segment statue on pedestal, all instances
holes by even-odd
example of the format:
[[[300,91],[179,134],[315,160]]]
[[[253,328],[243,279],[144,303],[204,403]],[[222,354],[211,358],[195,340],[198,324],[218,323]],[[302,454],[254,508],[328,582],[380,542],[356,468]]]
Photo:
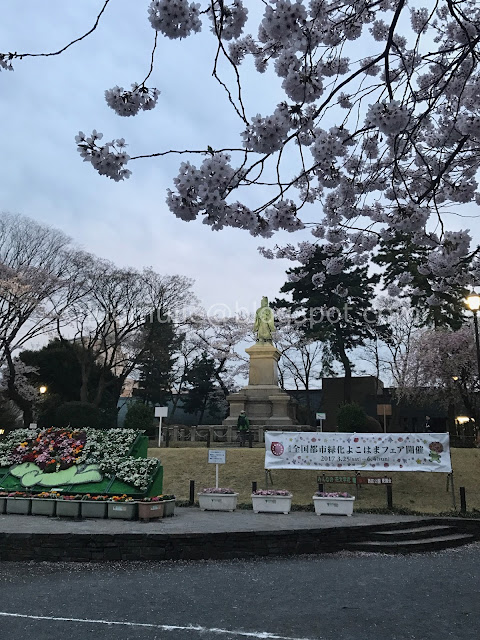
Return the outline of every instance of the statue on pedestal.
[[[254,331],[256,332],[257,336],[256,342],[262,344],[266,343],[273,344],[273,339],[272,337],[275,331],[274,318],[273,310],[268,305],[268,299],[265,295],[262,299],[260,308],[256,312],[254,326]]]

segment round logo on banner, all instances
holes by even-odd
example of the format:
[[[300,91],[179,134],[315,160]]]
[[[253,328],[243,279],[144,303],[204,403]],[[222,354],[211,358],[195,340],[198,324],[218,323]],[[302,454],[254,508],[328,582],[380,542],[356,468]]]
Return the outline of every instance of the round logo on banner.
[[[279,442],[272,442],[271,447],[271,451],[273,455],[277,456],[281,456],[284,452],[284,446]]]

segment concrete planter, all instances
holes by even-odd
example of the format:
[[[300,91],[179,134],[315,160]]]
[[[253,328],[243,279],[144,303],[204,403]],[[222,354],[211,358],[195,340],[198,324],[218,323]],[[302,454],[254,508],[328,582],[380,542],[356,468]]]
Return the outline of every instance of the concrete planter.
[[[87,500],[81,502],[81,517],[88,518],[104,519],[107,518],[107,501],[85,501]]]
[[[140,520],[147,521],[153,519],[163,518],[164,512],[164,503],[160,501],[158,502],[138,502],[138,516]]]
[[[57,517],[63,517],[80,518],[80,512],[81,502],[78,500],[57,500],[56,513]]]
[[[292,495],[286,496],[275,496],[277,495],[264,496],[252,495],[251,496],[253,509],[254,513],[267,512],[288,514],[290,512],[292,499]]]
[[[32,498],[31,507],[31,514],[34,515],[55,516],[56,509],[56,505],[57,501],[55,499],[45,498]]]
[[[219,511],[234,511],[237,505],[238,493],[230,494],[214,494],[198,493],[199,505],[202,511],[208,510]]]
[[[6,514],[14,514],[29,515],[31,511],[31,498],[24,498],[6,497]]]
[[[340,497],[325,497],[313,496],[313,498],[315,509],[315,513],[318,515],[326,514],[327,515],[340,515],[351,516],[353,512],[353,504],[356,498],[352,496],[346,498]]]
[[[173,499],[169,500],[163,501],[164,509],[163,516],[165,517],[169,517],[174,516],[175,506],[175,499]]]
[[[136,519],[137,515],[138,509],[137,510],[138,503],[134,502],[107,502],[108,508],[108,518],[117,519],[132,520]]]

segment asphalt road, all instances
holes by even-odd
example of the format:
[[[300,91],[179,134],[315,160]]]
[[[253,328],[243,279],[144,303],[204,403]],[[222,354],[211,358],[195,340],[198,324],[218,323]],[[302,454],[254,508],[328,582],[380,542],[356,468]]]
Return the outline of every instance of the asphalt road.
[[[480,636],[480,544],[437,553],[400,556],[343,553],[332,555],[283,558],[273,560],[92,564],[4,563],[0,565],[0,639],[11,640],[83,640],[90,638],[110,640],[241,640],[245,639],[280,640],[290,639],[343,640],[477,640]]]

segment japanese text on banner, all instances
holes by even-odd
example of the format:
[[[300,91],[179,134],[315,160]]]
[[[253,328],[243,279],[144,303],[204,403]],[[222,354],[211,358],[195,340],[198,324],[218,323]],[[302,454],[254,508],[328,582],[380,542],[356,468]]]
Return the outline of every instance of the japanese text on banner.
[[[310,432],[265,432],[266,451],[265,460],[265,469],[286,468],[336,470],[402,471],[451,472],[449,437],[447,433],[366,433]]]

